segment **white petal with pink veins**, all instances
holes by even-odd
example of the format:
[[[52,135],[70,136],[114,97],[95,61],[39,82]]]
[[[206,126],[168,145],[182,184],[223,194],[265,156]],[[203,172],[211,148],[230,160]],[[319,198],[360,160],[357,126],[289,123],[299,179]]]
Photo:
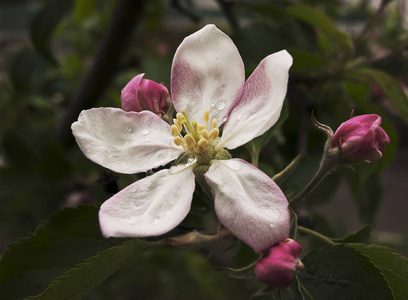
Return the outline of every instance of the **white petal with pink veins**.
[[[232,111],[227,122],[224,126],[223,133],[219,145],[230,149],[234,149],[261,135],[274,125],[279,118],[287,90],[288,76],[288,71],[292,63],[292,56],[284,50],[268,56],[261,62],[245,83],[244,90],[240,102]]]
[[[228,160],[218,160],[212,161],[209,171],[205,175],[206,181],[213,190],[215,198],[214,203],[216,213],[221,223],[236,236],[248,245],[253,248],[255,252],[259,252],[278,242],[285,240],[289,236],[290,224],[290,213],[288,207],[288,202],[283,193],[273,180],[264,173],[252,165],[240,159],[232,159]]]
[[[174,145],[173,138],[170,133],[170,126],[164,121],[150,111],[136,112],[126,112],[120,109],[114,108],[96,108],[82,111],[77,122],[73,123],[72,127],[73,133],[79,146],[84,154],[95,163],[119,173],[123,173],[130,174],[144,171],[164,165],[177,158],[179,154],[183,152],[183,149]]]
[[[225,122],[230,111],[237,103],[241,95],[245,80],[245,74],[243,62],[235,45],[229,37],[213,25],[207,25],[202,29],[191,35],[185,38],[177,50],[174,57],[171,74],[171,93],[173,102],[175,107],[178,112],[185,109],[189,118],[195,120],[199,123],[203,123],[202,117],[205,110],[210,109],[210,122],[214,117],[219,125]]]
[[[106,237],[112,236],[117,237],[140,237],[155,236],[163,234],[175,228],[186,216],[190,209],[194,188],[195,190],[195,177],[193,173],[193,165],[177,172],[170,173],[168,169],[162,170],[154,174],[136,182],[122,190],[109,199],[101,206],[99,214],[99,219],[102,232]]]

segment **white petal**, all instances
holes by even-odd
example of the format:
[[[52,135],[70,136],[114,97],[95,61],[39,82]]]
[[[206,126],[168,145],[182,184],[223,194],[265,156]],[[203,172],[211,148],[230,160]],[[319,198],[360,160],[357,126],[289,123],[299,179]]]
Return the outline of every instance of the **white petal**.
[[[245,72],[243,63],[237,48],[229,37],[213,25],[207,25],[202,29],[191,35],[185,38],[178,48],[174,57],[171,74],[171,94],[175,109],[179,112],[183,109],[185,109],[189,118],[195,120],[199,123],[203,123],[202,117],[205,110],[210,109],[210,122],[214,117],[219,125],[224,123],[231,110],[237,103],[242,93],[243,87],[245,80]]]
[[[154,174],[136,182],[121,191],[109,199],[101,206],[99,214],[99,219],[102,232],[107,237],[111,236],[120,237],[140,237],[155,236],[163,234],[174,228],[183,220],[190,210],[193,192],[195,187],[195,177],[193,173],[193,167],[189,167],[182,170],[171,175],[168,169],[162,170]]]
[[[209,171],[205,175],[206,181],[214,191],[215,197],[215,211],[221,223],[236,236],[248,245],[253,248],[255,252],[259,252],[276,243],[286,239],[289,235],[290,225],[290,213],[288,207],[288,202],[283,193],[273,180],[261,171],[252,165],[240,159],[231,159],[229,160],[220,160],[212,161]]]
[[[237,106],[232,111],[227,122],[224,126],[223,133],[219,145],[230,149],[234,149],[261,135],[274,125],[279,118],[287,90],[288,76],[288,71],[292,63],[292,56],[284,50],[268,56],[261,62],[249,78],[245,84],[241,100]]]
[[[144,171],[164,165],[178,157],[184,150],[174,145],[169,125],[153,113],[148,111],[139,112],[126,112],[120,109],[114,108],[95,108],[86,111],[82,111],[77,122],[72,124],[73,133],[80,148],[87,157],[96,163],[117,172],[130,174]]]

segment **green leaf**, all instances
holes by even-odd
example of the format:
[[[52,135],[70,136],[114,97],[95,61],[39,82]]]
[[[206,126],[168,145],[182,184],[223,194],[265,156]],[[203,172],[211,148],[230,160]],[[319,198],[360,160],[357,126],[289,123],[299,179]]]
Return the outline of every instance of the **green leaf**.
[[[383,92],[385,96],[391,103],[399,114],[401,118],[404,122],[408,122],[408,98],[403,89],[401,85],[391,76],[385,72],[378,70],[370,68],[363,68],[358,70],[345,74],[345,79],[355,82],[370,85],[376,85],[380,87]]]
[[[76,0],[75,3],[74,12],[73,17],[75,22],[79,22],[83,20],[86,17],[90,15],[95,7],[95,0],[89,0],[85,1],[81,0]]]
[[[318,300],[328,299],[332,300],[339,299],[374,299],[382,300],[393,299],[392,292],[383,274],[381,269],[374,264],[367,255],[347,244],[339,244],[341,245],[326,246],[310,253],[302,260],[306,268],[304,272],[299,275],[300,284],[302,293],[305,299],[313,299]]]
[[[389,284],[393,292],[394,296],[396,300],[403,300],[408,299],[408,259],[402,256],[397,253],[392,249],[387,247],[375,245],[354,244],[349,246],[359,251],[369,257],[372,262],[381,270]]]
[[[34,19],[31,25],[30,35],[33,44],[36,50],[42,54],[46,58],[54,64],[58,64],[52,52],[51,45],[51,39],[54,32],[61,20],[67,13],[71,11],[73,0],[60,1],[58,0],[47,0],[42,9]]]
[[[333,48],[337,56],[343,58],[344,61],[348,61],[352,57],[353,53],[353,45],[350,36],[346,33],[338,29],[335,23],[321,11],[314,8],[310,6],[302,4],[298,4],[290,7],[285,11],[293,17],[313,27],[319,28],[319,32],[326,34],[325,36],[321,36],[321,43],[325,44],[329,48]]]
[[[70,208],[57,212],[47,221],[39,225],[34,234],[30,237],[24,238],[10,245],[4,252],[0,264],[0,294],[7,299],[18,299],[40,293],[56,278],[77,264],[93,256],[98,252],[111,246],[107,239],[103,239],[99,228],[98,215],[98,208],[93,206],[84,206],[77,208]]]
[[[288,51],[293,57],[293,65],[290,69],[293,73],[306,76],[317,75],[321,72],[320,69],[325,67],[328,63],[327,59],[317,55],[309,53],[303,50],[295,48],[289,48]]]
[[[85,262],[78,265],[68,271],[58,278],[42,293],[31,299],[51,300],[58,299],[62,300],[67,299],[78,299],[82,296],[89,290],[98,284],[116,271],[126,263],[130,259],[135,257],[139,254],[156,246],[162,243],[150,243],[137,239],[126,241],[123,245],[114,246],[99,253]]]
[[[334,242],[339,243],[358,243],[365,242],[370,236],[372,229],[371,225],[367,224],[369,225],[366,225],[357,232],[346,237],[341,239],[332,239]]]

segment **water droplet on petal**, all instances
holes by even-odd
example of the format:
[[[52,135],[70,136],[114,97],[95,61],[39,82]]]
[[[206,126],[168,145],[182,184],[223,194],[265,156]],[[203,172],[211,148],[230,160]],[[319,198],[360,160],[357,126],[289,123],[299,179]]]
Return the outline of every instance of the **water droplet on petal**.
[[[143,139],[144,142],[149,142],[150,140],[150,139],[146,137],[144,138]]]
[[[147,135],[151,132],[147,129],[143,129],[142,132],[142,134],[146,136]]]
[[[129,133],[133,131],[133,129],[131,127],[127,127],[126,131],[127,129],[127,133],[128,131]]]
[[[273,223],[269,224],[269,225],[271,228],[275,228],[275,224],[271,224]]]
[[[226,104],[226,103],[223,99],[219,99],[216,104],[216,108],[219,110],[221,110],[225,108]]]
[[[210,106],[213,108],[215,105],[215,103],[213,101]]]
[[[223,116],[222,118],[222,122],[224,122],[224,123],[228,120],[228,116]]]

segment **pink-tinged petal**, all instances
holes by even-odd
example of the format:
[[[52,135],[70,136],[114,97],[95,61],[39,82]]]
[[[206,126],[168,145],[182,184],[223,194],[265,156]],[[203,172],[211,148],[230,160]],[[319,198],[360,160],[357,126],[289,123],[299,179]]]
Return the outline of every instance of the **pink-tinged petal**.
[[[149,111],[137,112],[126,112],[120,109],[114,108],[95,108],[86,111],[82,111],[77,122],[72,124],[73,133],[80,148],[85,155],[91,160],[100,165],[116,172],[130,174],[144,171],[164,165],[177,158],[179,154],[183,152],[183,149],[174,145],[173,138],[170,133],[170,126],[156,115]]]
[[[214,191],[215,199],[214,203],[216,213],[221,223],[236,236],[248,245],[253,248],[255,252],[259,252],[278,242],[288,238],[290,227],[290,213],[288,207],[288,202],[283,193],[273,180],[261,171],[252,165],[240,159],[231,159],[229,160],[218,160],[212,161],[209,171],[205,175],[206,181]]]
[[[191,35],[185,38],[177,50],[174,57],[171,74],[171,93],[174,106],[179,113],[184,108],[189,118],[195,120],[199,123],[203,123],[202,117],[205,110],[210,109],[210,120],[216,119],[218,125],[224,123],[231,110],[237,103],[242,93],[245,77],[244,66],[237,48],[229,37],[213,25],[207,25],[202,29]]]
[[[168,169],[162,170],[152,175],[138,181],[127,187],[109,199],[101,206],[99,214],[99,219],[102,232],[105,237],[140,237],[155,236],[163,234],[175,228],[186,216],[190,209],[193,192],[195,188],[195,177],[193,173],[193,167],[188,167],[183,170],[175,173],[170,173]]]
[[[122,90],[121,93],[121,100],[122,108],[123,110],[128,112],[132,111],[139,112],[143,110],[138,100],[138,93],[140,84],[142,79],[145,74],[141,73],[133,78]]]
[[[243,93],[240,102],[232,111],[224,127],[222,136],[219,144],[230,149],[234,149],[261,135],[274,125],[279,118],[287,90],[288,76],[289,69],[292,64],[292,56],[284,50],[268,56],[264,59],[261,62],[249,78],[245,84]]]

